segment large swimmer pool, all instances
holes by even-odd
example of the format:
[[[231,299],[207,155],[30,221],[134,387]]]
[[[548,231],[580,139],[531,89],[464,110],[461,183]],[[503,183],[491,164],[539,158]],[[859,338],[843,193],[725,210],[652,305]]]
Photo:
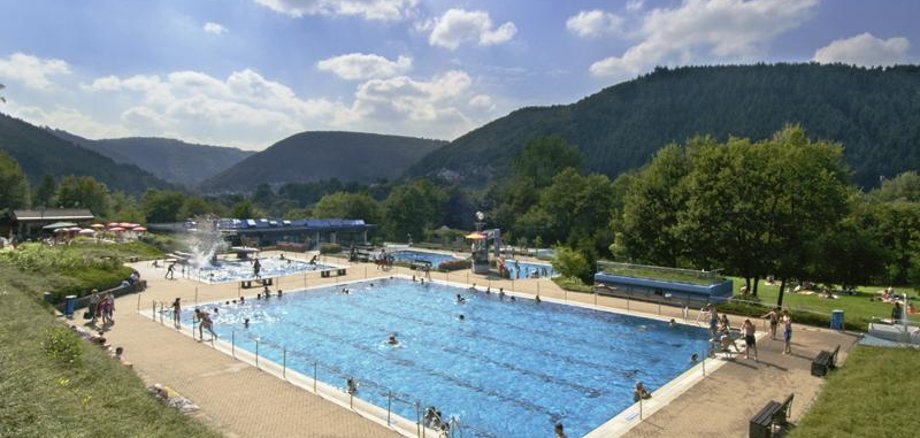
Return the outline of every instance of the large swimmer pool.
[[[293,293],[263,301],[248,298],[245,305],[221,305],[216,316],[208,304],[215,321],[215,329],[223,340],[235,339],[235,348],[255,352],[255,340],[259,338],[259,356],[282,364],[283,348],[287,348],[287,367],[311,377],[315,361],[319,380],[340,388],[351,375],[359,385],[357,396],[386,410],[389,393],[393,395],[392,411],[414,422],[416,418],[415,400],[422,406],[436,406],[446,418],[457,417],[464,437],[527,438],[552,435],[554,423],[562,421],[569,436],[578,437],[592,431],[631,405],[634,382],[641,381],[653,391],[691,367],[687,358],[706,349],[707,335],[704,329],[680,325],[669,328],[666,322],[546,302],[540,303],[521,298],[512,303],[509,298],[437,283],[424,285],[400,278],[339,285]],[[386,344],[386,337],[396,331],[400,344],[397,348]],[[249,329],[243,328],[243,318],[252,320]],[[457,304],[456,294],[464,296],[466,303]],[[351,290],[350,294],[340,293],[343,286]],[[182,320],[192,320],[188,310]]]
[[[221,260],[214,264],[205,266],[198,269],[192,268],[191,276],[202,282],[211,283],[220,283],[254,278],[253,264],[252,260]],[[306,262],[288,259],[281,259],[277,257],[259,259],[261,267],[259,275],[263,278],[268,278],[334,268],[331,266],[318,263],[312,264]]]

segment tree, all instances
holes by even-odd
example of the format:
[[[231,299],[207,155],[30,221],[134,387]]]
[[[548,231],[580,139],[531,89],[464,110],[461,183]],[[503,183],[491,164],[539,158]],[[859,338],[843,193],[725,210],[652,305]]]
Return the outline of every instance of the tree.
[[[0,150],[0,210],[5,209],[15,209],[27,207],[29,206],[30,197],[28,181],[18,163],[11,157],[2,150]]]
[[[527,143],[520,154],[512,162],[515,179],[531,179],[537,188],[548,186],[552,181],[553,177],[565,169],[570,168],[580,170],[582,162],[581,152],[576,148],[567,144],[561,136],[551,136],[534,139]]]
[[[33,205],[37,207],[50,207],[56,205],[57,184],[51,175],[45,174],[42,179],[38,187],[36,187],[32,198],[33,200]]]
[[[231,210],[231,216],[240,219],[249,219],[265,217],[265,212],[253,205],[251,201],[247,200],[243,200],[234,205]]]
[[[275,194],[270,185],[266,183],[261,183],[257,185],[257,186],[255,191],[252,196],[252,201],[258,206],[263,208],[267,208],[271,207],[275,200]]]
[[[402,241],[409,235],[415,236],[416,239],[421,238],[426,228],[436,228],[443,220],[443,209],[448,197],[445,191],[435,186],[426,179],[422,179],[395,187],[383,204],[383,231],[391,239]]]
[[[915,171],[907,171],[891,179],[887,179],[883,181],[880,187],[868,193],[873,200],[884,202],[900,201],[913,202],[920,202],[920,175]]]
[[[325,196],[313,207],[312,216],[318,218],[335,218],[362,219],[368,223],[379,223],[380,219],[380,208],[377,202],[366,193],[359,193],[337,192]]]
[[[178,215],[180,210],[185,202],[185,195],[180,192],[168,190],[156,191],[158,190],[149,190],[143,195],[142,206],[147,223],[173,223],[180,219]]]
[[[110,204],[108,188],[102,183],[90,176],[67,176],[61,180],[58,191],[58,203],[65,208],[87,208],[96,216],[102,218],[108,217],[110,212]]]
[[[562,276],[572,278],[578,278],[587,283],[593,284],[591,264],[582,252],[564,246],[560,246],[555,248],[556,254],[551,263],[554,269],[559,272]]]
[[[190,196],[185,198],[177,213],[177,219],[181,220],[206,215],[212,215],[223,216],[225,212],[225,208],[219,204],[197,196]]]
[[[657,152],[648,166],[636,174],[634,181],[628,188],[623,201],[622,217],[613,224],[618,228],[614,231],[622,238],[621,246],[629,259],[642,262],[670,266],[677,266],[684,253],[684,246],[677,232],[678,224],[678,212],[684,209],[686,205],[685,192],[679,189],[683,179],[690,171],[691,163],[685,149],[675,144],[670,144]],[[709,138],[699,138],[695,142],[711,142]]]
[[[0,103],[5,103],[6,101],[5,97],[1,95],[0,96]],[[1,91],[6,88],[4,84],[0,84],[0,91]]]
[[[143,211],[134,198],[120,191],[110,195],[110,201],[111,219],[124,222],[141,223],[145,223],[146,218]]]

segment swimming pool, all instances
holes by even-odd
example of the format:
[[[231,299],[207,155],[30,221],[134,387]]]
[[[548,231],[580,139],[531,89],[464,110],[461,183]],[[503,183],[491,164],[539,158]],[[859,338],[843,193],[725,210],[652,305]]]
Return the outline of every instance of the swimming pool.
[[[505,260],[504,264],[507,271],[512,279],[518,279],[552,277],[559,275],[553,268],[551,264],[526,262],[508,259],[510,260]]]
[[[250,279],[254,277],[252,261],[246,260],[220,260],[216,264],[204,266],[199,269],[192,268],[191,274],[202,282],[213,283],[219,283],[239,280]],[[272,258],[259,258],[261,266],[260,275],[264,278],[295,274],[308,271],[315,271],[334,268],[332,266],[320,264],[310,264],[306,262],[288,259]]]
[[[393,257],[395,261],[403,262],[426,261],[431,263],[433,269],[437,269],[441,263],[449,261],[457,261],[459,259],[450,255],[438,253],[420,251],[406,250],[400,250],[388,254]]]
[[[509,298],[440,284],[423,285],[399,278],[321,288],[267,300],[247,300],[246,305],[217,305],[219,312],[214,317],[216,330],[223,340],[235,339],[235,348],[253,351],[258,338],[260,356],[281,364],[284,347],[288,368],[312,376],[314,360],[321,364],[316,370],[319,380],[337,387],[344,386],[346,377],[353,376],[359,384],[358,397],[385,409],[391,390],[395,398],[437,407],[447,417],[460,418],[464,437],[518,437],[551,436],[556,421],[562,421],[571,437],[583,436],[632,404],[632,387],[638,379],[653,391],[689,368],[689,355],[706,351],[706,330],[687,326],[668,327],[665,322],[546,302],[538,304],[526,298],[511,302]],[[416,419],[415,407],[408,403],[393,403],[393,411],[407,419]],[[396,332],[401,345],[395,349],[384,342],[390,332]],[[465,296],[465,304],[456,304],[455,295]],[[244,318],[252,320],[248,330],[241,325]],[[341,294],[343,286],[351,290],[351,294]],[[188,310],[182,320],[191,320]]]

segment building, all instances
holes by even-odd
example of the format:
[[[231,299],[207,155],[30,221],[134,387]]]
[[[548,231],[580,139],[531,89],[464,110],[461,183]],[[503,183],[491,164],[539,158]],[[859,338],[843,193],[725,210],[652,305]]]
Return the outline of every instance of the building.
[[[250,243],[261,246],[272,245],[291,245],[306,250],[317,249],[322,243],[337,243],[344,246],[357,245],[366,245],[368,241],[368,231],[375,227],[359,219],[306,219],[290,220],[261,218],[263,219],[220,219],[217,224],[219,230],[235,244]]]
[[[594,289],[597,294],[675,305],[695,305],[705,303],[724,303],[733,296],[733,281],[712,272],[618,263],[598,262],[599,271],[594,275]]]
[[[7,223],[10,233],[17,235],[21,238],[30,238],[38,236],[43,231],[43,227],[57,223],[70,223],[70,226],[87,225],[96,218],[89,209],[67,209],[47,208],[49,209],[25,210],[13,210],[7,219]]]

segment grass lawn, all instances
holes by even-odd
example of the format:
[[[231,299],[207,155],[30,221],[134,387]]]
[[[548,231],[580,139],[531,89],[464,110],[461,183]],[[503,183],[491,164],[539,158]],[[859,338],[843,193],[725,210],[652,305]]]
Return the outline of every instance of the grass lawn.
[[[845,321],[860,322],[860,326],[867,325],[873,317],[889,318],[893,305],[879,301],[870,301],[870,297],[875,297],[879,296],[876,292],[884,288],[868,286],[858,288],[856,295],[844,295],[838,294],[839,299],[828,299],[820,298],[817,294],[809,295],[789,293],[789,288],[784,295],[784,306],[792,309],[812,311],[829,315],[837,308],[845,311]],[[774,285],[767,285],[761,280],[758,294],[764,305],[772,306],[777,302],[779,287],[778,283]],[[736,297],[740,296],[740,289],[744,284],[744,280],[739,278],[733,278]],[[898,293],[907,292],[912,299],[917,299],[917,291],[905,288],[895,288]],[[915,314],[909,316],[912,320],[920,322],[920,315]],[[920,305],[920,302],[915,302],[915,306]]]
[[[131,370],[114,361],[101,349],[88,344],[72,333],[45,308],[38,301],[39,292],[51,286],[47,278],[23,272],[5,263],[0,263],[0,398],[0,437],[107,437],[148,436],[216,437],[220,436],[194,419],[166,405],[148,394],[141,381]],[[46,347],[53,338],[56,342],[58,355],[50,353]],[[73,363],[63,357],[78,358]],[[69,355],[61,355],[62,347]]]
[[[816,403],[799,423],[789,436],[798,438],[890,437],[895,438],[920,436],[917,413],[920,408],[920,380],[915,372],[920,366],[920,351],[911,349],[900,349],[859,346],[854,349],[841,369],[831,373]]]

